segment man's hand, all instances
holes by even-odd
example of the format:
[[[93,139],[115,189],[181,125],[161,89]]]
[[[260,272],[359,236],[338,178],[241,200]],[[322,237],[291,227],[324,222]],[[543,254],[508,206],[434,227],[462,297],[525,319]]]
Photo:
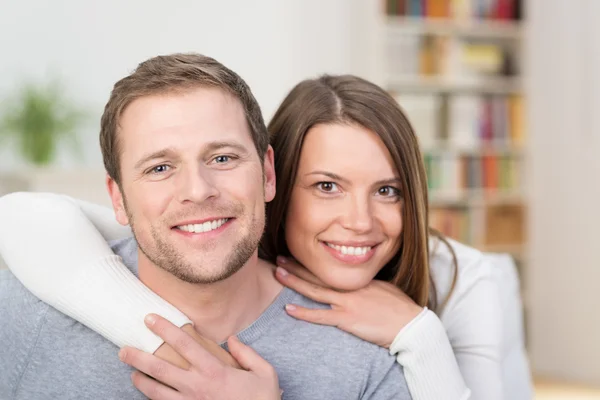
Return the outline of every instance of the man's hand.
[[[155,356],[130,347],[125,347],[118,354],[122,361],[138,370],[131,375],[134,386],[152,400],[174,400],[195,399],[210,400],[215,399],[230,400],[273,400],[282,398],[277,375],[272,366],[263,359],[251,348],[243,344],[236,337],[230,337],[228,341],[230,352],[244,370],[227,365],[206,350],[189,335],[166,320],[156,315],[151,314],[146,319],[146,325],[187,360],[190,365],[188,370],[179,368]]]

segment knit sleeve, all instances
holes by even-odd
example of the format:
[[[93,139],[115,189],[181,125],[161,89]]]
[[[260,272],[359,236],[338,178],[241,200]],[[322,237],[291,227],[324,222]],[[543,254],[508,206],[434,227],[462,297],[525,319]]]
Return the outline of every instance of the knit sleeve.
[[[46,193],[29,193],[19,192],[0,197],[0,254],[9,268],[25,287],[41,300],[100,334],[108,340],[120,347],[127,345],[152,353],[164,342],[145,327],[143,320],[146,314],[155,313],[164,317],[179,327],[191,322],[185,315],[153,292],[134,276],[123,263],[121,258],[113,253],[106,240],[127,236],[127,230],[119,226],[110,210],[103,207],[77,201],[61,195]]]
[[[390,348],[390,353],[396,356],[397,362],[403,366],[406,380],[413,400],[434,400],[438,399],[459,400],[465,400],[470,398],[470,392],[465,383],[443,325],[436,315],[426,308],[398,333]]]

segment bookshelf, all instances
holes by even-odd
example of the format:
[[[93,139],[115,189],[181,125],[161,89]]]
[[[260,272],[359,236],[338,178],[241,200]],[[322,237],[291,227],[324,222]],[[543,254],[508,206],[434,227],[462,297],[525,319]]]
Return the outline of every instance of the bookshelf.
[[[526,191],[527,134],[524,121],[525,92],[522,81],[524,33],[524,21],[521,14],[524,2],[517,0],[383,0],[383,84],[406,112],[417,134],[424,154],[430,194],[430,224],[450,237],[485,251],[512,254],[520,270],[526,262],[527,249],[526,226],[528,197]]]

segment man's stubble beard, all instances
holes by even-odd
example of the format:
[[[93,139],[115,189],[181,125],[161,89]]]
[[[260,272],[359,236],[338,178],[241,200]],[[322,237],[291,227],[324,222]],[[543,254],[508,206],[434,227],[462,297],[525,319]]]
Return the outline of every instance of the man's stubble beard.
[[[185,282],[193,284],[210,284],[227,279],[239,271],[256,251],[265,229],[265,216],[261,219],[253,216],[251,220],[248,233],[232,246],[231,251],[223,263],[223,268],[212,275],[207,272],[212,269],[205,265],[199,269],[197,265],[191,265],[180,252],[162,238],[154,226],[150,225],[150,234],[153,242],[148,245],[139,240],[136,230],[134,217],[129,211],[124,198],[125,211],[128,217],[130,226],[138,246],[144,255],[155,265]],[[233,213],[239,217],[244,217],[237,213]]]

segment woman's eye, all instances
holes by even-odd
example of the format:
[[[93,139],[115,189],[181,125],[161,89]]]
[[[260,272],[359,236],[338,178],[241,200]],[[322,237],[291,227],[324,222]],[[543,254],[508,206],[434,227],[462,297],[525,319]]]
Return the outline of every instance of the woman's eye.
[[[379,195],[387,197],[395,197],[400,195],[399,190],[393,187],[390,186],[386,186],[379,189],[378,192]]]
[[[316,184],[318,185],[317,186],[321,191],[330,193],[333,192],[337,192],[338,190],[338,188],[336,184],[332,182],[320,182]]]

